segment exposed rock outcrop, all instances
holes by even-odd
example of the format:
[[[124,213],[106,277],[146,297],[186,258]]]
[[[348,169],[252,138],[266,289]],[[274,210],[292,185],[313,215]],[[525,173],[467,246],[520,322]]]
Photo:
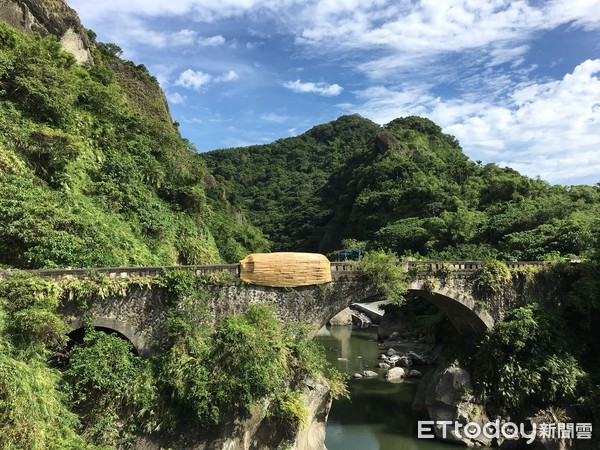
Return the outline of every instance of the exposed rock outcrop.
[[[337,314],[332,318],[330,319],[329,324],[332,326],[343,326],[352,324],[352,316],[350,308],[345,308]]]
[[[145,436],[139,439],[134,448],[138,450],[158,450],[162,448],[169,448],[175,450],[210,450],[214,449],[257,450],[270,450],[283,448],[294,450],[326,450],[324,442],[326,422],[331,404],[331,397],[327,386],[310,379],[304,383],[303,391],[309,410],[309,418],[307,428],[294,431],[269,417],[265,417],[265,412],[268,408],[268,403],[258,407],[245,418],[237,418],[209,432],[203,430],[187,431],[173,436]]]
[[[90,42],[77,14],[73,9],[68,6],[64,0],[41,1],[37,0],[0,0],[0,19],[25,32],[30,33],[36,32],[42,35],[54,35],[59,39],[64,49],[73,54],[79,64],[86,64],[94,62],[90,51]]]
[[[436,422],[445,421],[457,422],[464,425],[470,422],[477,423],[480,427],[489,422],[483,406],[476,404],[472,396],[473,386],[469,373],[465,370],[450,364],[446,363],[427,373],[420,382],[412,407],[415,411],[427,414],[431,420]],[[463,434],[456,434],[453,427],[448,427],[445,434],[442,426],[436,425],[433,430],[435,435],[440,439],[473,447],[478,446],[488,446],[492,444],[491,439],[481,434],[472,438],[468,438]]]
[[[376,137],[375,143],[379,152],[384,153],[389,150],[400,146],[400,142],[390,133],[386,131],[381,131]]]

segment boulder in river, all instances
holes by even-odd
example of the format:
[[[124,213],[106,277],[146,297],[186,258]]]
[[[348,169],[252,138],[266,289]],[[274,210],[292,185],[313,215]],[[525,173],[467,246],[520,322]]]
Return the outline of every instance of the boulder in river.
[[[479,425],[479,430],[483,429],[483,425],[490,421],[486,414],[483,406],[475,403],[471,394],[473,387],[470,375],[467,371],[449,363],[445,363],[427,373],[420,382],[412,406],[413,410],[420,412],[426,412],[431,420],[437,422],[446,421],[457,422],[463,425],[473,422]],[[440,439],[472,447],[488,446],[492,444],[491,439],[481,433],[477,436],[468,438],[463,434],[456,434],[453,427],[448,427],[444,437],[442,425],[436,425],[433,430],[434,434]]]
[[[337,326],[352,325],[352,316],[349,308],[345,308],[328,321],[331,326]]]
[[[404,368],[400,367],[395,367],[388,370],[385,375],[386,380],[392,380],[404,378],[406,376],[406,372]]]
[[[401,367],[411,367],[413,366],[413,362],[411,358],[407,356],[401,356],[396,362],[396,366]]]

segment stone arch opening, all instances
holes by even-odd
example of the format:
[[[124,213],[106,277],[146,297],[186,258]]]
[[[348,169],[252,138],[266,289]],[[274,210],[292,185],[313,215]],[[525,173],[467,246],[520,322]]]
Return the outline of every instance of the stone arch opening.
[[[77,345],[82,345],[85,334],[85,328],[81,327],[73,330],[67,335],[68,339],[67,344],[67,354]],[[130,343],[131,345],[131,351],[137,356],[139,356],[139,350],[131,340],[124,334],[114,329],[100,326],[95,326],[92,328],[96,331],[100,331],[109,335],[113,335]]]
[[[453,325],[459,334],[463,336],[479,336],[484,334],[494,323],[487,313],[475,311],[476,306],[474,301],[469,299],[459,297],[448,292],[427,291],[427,290],[413,288],[408,291],[425,299],[437,307],[448,319]]]
[[[67,335],[67,339],[66,346],[62,349],[58,351],[50,358],[49,362],[52,366],[62,370],[68,367],[70,354],[74,347],[83,343],[85,332],[85,328],[79,324],[78,326],[73,328]],[[99,326],[93,326],[93,329],[108,334],[113,335],[130,343],[131,345],[131,351],[135,356],[140,356],[139,350],[135,343],[124,334],[115,329]]]
[[[433,290],[429,289],[416,279],[408,285],[408,292],[421,297],[438,308],[447,318],[461,336],[477,338],[483,334],[495,324],[491,315],[484,309],[479,308],[476,301],[468,292],[450,287],[439,287]],[[320,308],[324,314],[316,324],[320,327],[345,308],[354,303],[363,303],[383,299],[364,282],[355,281],[348,283],[338,283],[344,288],[339,288],[332,291],[328,299],[327,306]]]

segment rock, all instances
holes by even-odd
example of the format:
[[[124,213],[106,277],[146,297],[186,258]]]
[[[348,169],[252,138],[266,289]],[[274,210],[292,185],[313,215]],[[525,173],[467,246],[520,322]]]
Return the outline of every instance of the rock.
[[[389,348],[387,352],[387,356],[393,356],[398,354],[398,352],[392,348]]]
[[[418,385],[413,402],[411,406],[412,410],[422,415],[427,413],[426,397],[427,391],[437,377],[436,370],[430,370],[421,380]]]
[[[366,370],[362,372],[362,376],[366,378],[373,378],[378,376],[378,373],[373,371],[367,370]]]
[[[390,357],[388,357],[387,362],[389,362],[391,364],[396,365],[396,364],[401,358],[401,356],[399,355],[394,355]]]
[[[392,341],[394,340],[398,340],[400,337],[400,333],[396,331],[390,335],[390,336],[388,340]]]
[[[413,366],[413,362],[412,359],[406,356],[401,356],[396,362],[396,366],[403,367],[411,367]]]
[[[422,373],[419,371],[415,369],[409,371],[408,377],[413,378],[420,378],[422,377]]]
[[[483,406],[473,403],[471,396],[465,394],[472,391],[473,387],[469,373],[465,370],[448,363],[439,366],[425,375],[420,382],[412,406],[413,410],[420,412],[427,412],[430,419],[437,422],[442,421],[458,422],[464,425],[470,422],[476,422],[481,429],[483,425],[490,421],[485,412]],[[444,440],[442,433],[442,426],[434,427],[434,434],[440,439],[455,443],[459,443],[470,447],[491,445],[491,439],[481,434],[472,438],[467,438],[464,434],[458,435],[449,429]]]
[[[412,360],[414,364],[418,364],[422,365],[425,364],[426,359],[423,356],[416,353],[412,351],[408,352],[408,355]]]
[[[352,324],[352,316],[349,308],[345,308],[337,314],[334,317],[330,319],[329,324],[332,326],[343,326]]]
[[[387,310],[385,314],[380,319],[378,331],[378,339],[383,340],[388,339],[395,332],[399,332],[401,333],[409,331],[414,327],[414,320],[409,317],[406,313],[399,311],[397,308],[392,310]]]
[[[180,429],[175,433],[159,432],[140,436],[132,448],[136,450],[158,450],[166,448],[191,450],[224,449],[246,450],[267,449],[326,450],[324,442],[325,436],[325,428],[331,403],[331,397],[328,386],[310,379],[305,381],[300,387],[307,410],[307,421],[305,426],[297,429],[274,420],[265,413],[272,406],[269,400],[260,403],[247,414],[223,417],[223,422],[212,428],[210,432],[202,427],[187,427]]]
[[[381,153],[386,153],[387,151],[401,146],[401,145],[397,138],[393,136],[393,135],[386,131],[382,131],[377,134],[375,141],[377,149]]]
[[[63,0],[41,2],[37,0],[15,0],[11,1],[4,0],[0,2],[0,20],[4,20],[16,28],[27,33],[38,33],[44,36],[53,35],[59,39],[64,50],[71,52],[79,64],[88,64],[93,62],[89,39],[82,25],[76,12]]]
[[[383,362],[382,362],[378,364],[378,367],[382,369],[386,369],[386,370],[390,368],[391,367],[390,364]]]
[[[579,443],[573,447],[573,440],[566,438],[550,438],[544,435],[540,435],[539,430],[543,423],[547,424],[552,422],[554,418],[550,419],[544,415],[538,415],[528,418],[531,425],[535,424],[538,430],[538,434],[535,438],[532,444],[528,446],[536,450],[568,450],[579,449]],[[512,444],[514,441],[508,439],[505,443],[507,448],[509,448],[508,443]],[[583,447],[582,448],[595,449],[598,447]]]
[[[406,376],[406,372],[404,368],[399,367],[395,367],[388,370],[385,375],[386,380],[391,380],[404,378]]]
[[[355,373],[351,376],[355,379],[359,379],[363,378],[363,375],[359,373]]]
[[[411,358],[414,364],[419,365],[427,365],[434,364],[435,362],[435,358],[430,356],[426,356],[416,353],[413,351],[409,351],[407,355]]]

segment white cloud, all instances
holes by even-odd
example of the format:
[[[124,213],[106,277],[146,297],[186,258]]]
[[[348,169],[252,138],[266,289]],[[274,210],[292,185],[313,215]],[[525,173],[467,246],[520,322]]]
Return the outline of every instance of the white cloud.
[[[143,25],[134,21],[134,26],[130,27],[125,33],[129,39],[144,45],[148,45],[156,48],[179,47],[190,47],[194,46],[205,47],[213,47],[225,44],[226,40],[222,35],[217,35],[209,37],[200,37],[196,31],[184,29],[172,33],[158,32],[151,30],[145,29]]]
[[[269,113],[261,114],[260,117],[261,120],[267,122],[280,124],[285,122],[289,120],[289,117],[285,115],[279,114],[272,112]]]
[[[183,29],[173,33],[167,33],[161,34],[154,32],[155,37],[153,41],[145,42],[140,40],[140,42],[153,45],[157,47],[182,46],[192,46],[196,45],[202,47],[210,47],[222,45],[226,43],[226,39],[221,35],[216,35],[208,37],[200,37],[196,31],[187,29]],[[136,31],[142,36],[147,32]]]
[[[226,40],[225,39],[222,35],[215,35],[215,36],[204,38],[199,39],[197,42],[198,45],[206,47],[211,46],[219,46],[225,44]]]
[[[79,12],[85,18],[94,18],[99,21],[104,20],[108,17],[113,17],[117,13],[150,17],[165,16],[182,16],[186,15],[197,21],[206,22],[213,22],[220,19],[238,17],[250,11],[277,11],[288,6],[299,2],[299,0],[223,0],[216,2],[212,0],[178,0],[174,1],[154,0],[106,0],[95,2],[87,0],[69,0],[69,5]]]
[[[183,119],[183,122],[187,124],[201,124],[205,122],[200,118],[194,117],[190,118]]]
[[[409,0],[376,0],[366,1],[348,0],[341,2],[321,0],[303,9],[302,20],[296,22],[296,42],[306,46],[313,52],[346,56],[350,51],[361,52],[358,68],[374,79],[397,78],[408,75],[420,76],[419,70],[438,66],[442,57],[453,58],[455,67],[449,67],[458,79],[462,69],[477,60],[491,66],[506,63],[516,65],[523,64],[523,57],[529,49],[528,41],[539,31],[550,30],[562,24],[600,30],[600,0],[557,0],[533,3],[523,0],[508,1],[502,0],[447,0],[442,3],[434,0],[413,1]],[[470,52],[468,58],[464,59],[464,52]],[[449,65],[443,64],[443,68],[448,69]]]
[[[340,94],[343,90],[341,86],[337,84],[329,84],[321,82],[316,83],[312,82],[302,82],[299,80],[294,81],[290,81],[283,83],[284,87],[298,93],[314,93],[323,96],[336,96]]]
[[[443,100],[430,94],[427,89],[413,86],[405,90],[374,87],[357,92],[357,97],[364,103],[351,109],[382,124],[406,115],[422,115],[430,118],[459,139],[465,151],[471,158],[508,165],[531,176],[539,176],[553,182],[565,182],[569,180],[597,176],[600,182],[600,132],[600,59],[584,61],[559,80],[517,85],[505,101],[492,101],[471,102],[463,98]]]
[[[432,66],[441,55],[455,55],[467,51],[481,52],[475,57],[485,59],[490,64],[519,64],[529,48],[527,43],[535,33],[562,25],[600,30],[600,0],[553,0],[534,2],[523,0],[446,0],[442,3],[435,0],[222,0],[180,0],[168,2],[161,0],[105,0],[101,2],[91,2],[84,0],[69,0],[71,4],[93,28],[97,24],[105,28],[108,16],[115,34],[127,35],[138,42],[160,47],[171,45],[191,45],[192,41],[201,46],[226,44],[223,36],[199,37],[193,30],[183,29],[172,35],[147,30],[139,24],[143,18],[185,16],[191,21],[211,22],[244,16],[251,34],[268,37],[277,32],[295,37],[297,43],[307,47],[310,53],[323,52],[339,55],[342,59],[349,54],[349,50],[363,52],[362,61],[358,61],[358,68],[374,78],[382,78],[417,67]],[[247,48],[254,48],[258,43],[247,42]]]
[[[228,82],[238,80],[239,76],[235,71],[231,70],[229,72],[225,73],[222,75],[215,78],[214,79],[215,82]]]
[[[181,94],[177,92],[172,93],[167,91],[165,94],[166,95],[169,102],[173,104],[183,104],[187,98],[186,96]]]
[[[213,78],[210,74],[205,73],[201,71],[196,71],[188,69],[181,73],[179,77],[175,83],[176,85],[196,90],[200,90],[204,86],[205,86],[211,82]]]
[[[246,49],[251,50],[261,46],[265,45],[265,42],[261,41],[256,41],[252,42],[247,42],[245,46],[246,46]]]
[[[196,40],[198,36],[198,33],[192,30],[187,29],[183,29],[179,31],[171,34],[170,44],[178,46],[188,46],[193,44]]]
[[[274,73],[259,53],[250,62],[235,59],[244,48],[281,42],[287,69],[303,64],[309,72],[319,63],[325,71],[336,65],[339,69],[360,72],[356,78],[344,77],[344,87],[357,89],[355,105],[338,104],[340,110],[356,111],[382,124],[398,116],[413,114],[426,115],[460,138],[469,156],[488,161],[503,161],[534,176],[536,169],[544,178],[559,181],[568,173],[600,171],[597,163],[598,141],[592,127],[598,124],[598,111],[597,72],[589,72],[597,61],[582,63],[572,73],[553,81],[556,72],[544,72],[552,63],[569,61],[562,48],[545,50],[543,40],[546,31],[583,29],[597,32],[600,28],[600,0],[349,0],[180,0],[169,2],[161,0],[104,0],[100,2],[69,0],[69,4],[81,14],[85,25],[97,30],[103,41],[116,42],[122,46],[128,59],[137,59],[149,47],[180,51],[172,72],[158,73],[162,86],[169,88],[168,80],[176,80],[172,84],[200,91],[217,83],[234,82],[241,73],[250,90],[276,79],[291,80],[281,84],[294,92],[334,97],[344,90],[337,84],[303,82],[294,72]],[[179,66],[183,58],[206,52],[201,71]],[[537,58],[538,69],[526,59],[539,50],[548,51],[548,58]],[[597,57],[597,50],[590,41],[581,43],[582,53]],[[156,50],[151,69],[169,59]],[[238,40],[222,37],[242,22],[245,30],[234,30]],[[330,70],[322,78],[311,71],[313,79],[329,79]],[[573,154],[586,163],[577,166]],[[291,53],[287,42],[295,43],[296,47]],[[216,45],[223,57],[214,57]],[[310,120],[318,121],[322,118],[315,113]]]
[[[181,73],[175,83],[175,85],[180,86],[198,91],[204,87],[212,83],[219,83],[235,81],[239,78],[238,74],[232,70],[216,77],[207,73],[200,71],[195,71],[191,69],[188,69]]]

